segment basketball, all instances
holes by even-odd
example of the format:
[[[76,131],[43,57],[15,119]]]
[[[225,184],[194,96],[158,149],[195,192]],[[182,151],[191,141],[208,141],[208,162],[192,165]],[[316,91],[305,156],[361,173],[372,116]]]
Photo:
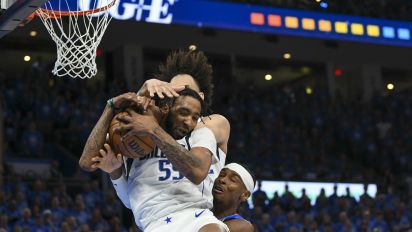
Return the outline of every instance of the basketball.
[[[124,115],[128,115],[128,112],[121,112],[117,114],[112,120],[108,131],[109,135],[109,143],[115,153],[119,153],[126,157],[133,158],[140,158],[145,156],[149,154],[154,149],[155,145],[152,139],[148,136],[139,136],[135,134],[118,133],[118,132],[113,131],[124,124],[121,121],[117,120],[117,116]],[[152,107],[148,109],[148,114],[156,118],[157,121],[160,122],[161,116],[158,112],[154,113],[155,110]]]

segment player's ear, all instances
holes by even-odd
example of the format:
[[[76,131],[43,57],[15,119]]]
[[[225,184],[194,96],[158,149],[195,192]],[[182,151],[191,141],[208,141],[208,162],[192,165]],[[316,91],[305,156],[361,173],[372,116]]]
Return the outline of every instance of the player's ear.
[[[160,108],[162,112],[163,115],[165,115],[169,112],[170,108],[169,105],[166,104],[164,105]]]
[[[243,192],[240,196],[240,198],[241,202],[245,202],[249,197],[251,195],[249,191],[247,191]]]

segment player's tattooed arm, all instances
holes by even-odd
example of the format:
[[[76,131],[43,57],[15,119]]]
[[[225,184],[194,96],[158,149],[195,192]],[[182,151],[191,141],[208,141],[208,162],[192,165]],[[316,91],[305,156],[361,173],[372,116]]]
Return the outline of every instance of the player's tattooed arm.
[[[99,151],[103,146],[105,142],[106,135],[111,121],[113,117],[113,112],[112,108],[107,104],[103,112],[103,113],[97,123],[94,127],[86,142],[83,152],[79,161],[79,164],[82,169],[86,171],[95,171],[98,167],[92,167],[95,162],[92,158],[99,155]]]
[[[125,109],[129,107],[138,106],[142,106],[144,98],[136,95],[136,93],[128,92],[113,98],[108,101],[104,110],[103,113],[89,136],[84,148],[82,155],[79,161],[80,167],[86,171],[94,171],[98,168],[91,166],[95,163],[92,158],[99,155],[99,150],[103,147],[105,140],[107,132],[114,114],[114,109]]]
[[[185,177],[195,184],[200,184],[206,177],[208,173],[212,160],[212,155],[210,151],[206,148],[198,147],[194,148],[190,151],[186,149],[175,141],[172,136],[167,133],[159,126],[158,126],[153,129],[152,134],[150,134],[155,143],[159,148],[166,156],[176,169],[182,173]]]

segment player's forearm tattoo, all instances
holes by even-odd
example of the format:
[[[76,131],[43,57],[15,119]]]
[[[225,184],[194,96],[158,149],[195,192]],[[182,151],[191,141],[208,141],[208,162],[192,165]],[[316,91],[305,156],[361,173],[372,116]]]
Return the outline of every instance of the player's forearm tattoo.
[[[92,171],[91,165],[94,163],[91,160],[93,157],[99,155],[99,151],[103,146],[105,142],[107,131],[110,125],[111,120],[113,116],[112,110],[106,106],[105,110],[90,134],[85,145],[82,155],[79,162],[81,168],[87,171]]]
[[[159,148],[167,157],[176,169],[181,172],[184,176],[190,180],[194,180],[192,179],[195,178],[193,170],[201,167],[201,160],[196,157],[197,156],[192,155],[189,151],[179,144],[168,134],[159,126],[153,130],[154,134],[153,138],[155,143]]]

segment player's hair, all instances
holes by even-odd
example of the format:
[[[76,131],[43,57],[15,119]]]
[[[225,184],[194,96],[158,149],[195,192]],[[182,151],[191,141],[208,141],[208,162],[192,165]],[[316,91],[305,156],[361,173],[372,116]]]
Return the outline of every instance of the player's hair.
[[[182,96],[188,96],[192,97],[196,99],[200,102],[201,106],[201,115],[204,115],[205,111],[205,105],[203,100],[197,92],[187,87],[185,89],[179,92],[179,95]],[[177,98],[167,98],[161,99],[157,97],[155,101],[156,101],[156,105],[160,107],[164,105],[169,105],[167,106],[172,107],[174,103]]]
[[[168,82],[175,76],[181,74],[187,74],[193,77],[201,92],[203,92],[205,97],[204,101],[205,109],[202,111],[207,112],[212,102],[213,90],[214,86],[212,82],[212,76],[213,72],[212,65],[209,64],[207,58],[203,52],[199,51],[183,50],[173,51],[167,58],[165,63],[159,65],[158,72],[154,75],[157,79]]]

